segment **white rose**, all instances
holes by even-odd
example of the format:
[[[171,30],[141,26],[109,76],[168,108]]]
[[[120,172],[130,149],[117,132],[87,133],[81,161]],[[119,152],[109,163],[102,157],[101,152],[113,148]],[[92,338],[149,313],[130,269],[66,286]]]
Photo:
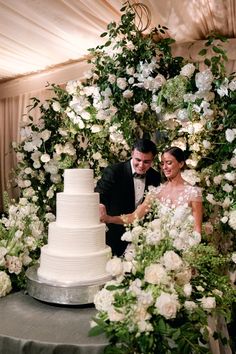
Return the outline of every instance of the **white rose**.
[[[126,78],[118,78],[117,80],[117,84],[118,88],[122,89],[120,90],[125,90],[126,86],[127,88],[127,83]]]
[[[126,72],[127,74],[132,76],[132,74],[133,76],[135,72],[135,68],[133,67],[128,67],[127,69],[126,67]]]
[[[97,152],[93,154],[92,157],[94,160],[99,160],[103,157],[102,156],[100,152]]]
[[[166,80],[164,76],[160,74],[158,74],[154,79],[154,87],[156,90],[163,86],[165,84]]]
[[[206,197],[207,201],[211,204],[215,205],[216,204],[216,200],[215,202],[213,194],[208,193]]]
[[[134,105],[134,110],[136,113],[140,113],[140,114],[145,112],[147,110],[148,106],[145,102],[139,102],[138,104]]]
[[[226,184],[224,184],[222,188],[225,192],[229,193],[233,190],[233,186],[228,184],[227,182]]]
[[[175,270],[179,270],[183,264],[183,263],[181,259],[178,254],[173,251],[166,251],[164,255],[162,261],[163,264],[168,271]]]
[[[0,297],[3,297],[7,295],[12,289],[10,277],[3,271],[0,271]]]
[[[202,297],[204,298],[200,299],[201,304],[203,309],[207,310],[208,311],[209,311],[216,307],[216,302],[215,297]]]
[[[50,131],[46,129],[47,130],[45,130],[41,132],[41,136],[42,140],[46,141],[50,138],[51,134],[51,132]]]
[[[225,223],[223,224],[227,223],[228,219],[228,218],[229,217],[225,216],[220,219],[222,223]]]
[[[192,312],[193,310],[197,308],[197,304],[192,301],[185,301],[184,306],[185,307],[187,311]]]
[[[25,168],[24,172],[27,174],[31,174],[33,171],[30,167],[26,167],[28,168]]]
[[[235,138],[235,134],[234,130],[230,129],[227,129],[225,132],[226,140],[231,143]]]
[[[190,78],[193,74],[196,68],[195,67],[192,63],[189,63],[187,64],[183,67],[182,68],[180,72],[180,75],[182,75]]]
[[[109,74],[108,78],[108,82],[112,84],[114,84],[116,80],[116,76],[113,74]]]
[[[105,288],[102,289],[102,290],[97,293],[96,294],[94,298],[94,304],[97,310],[100,311],[109,311],[109,310],[111,307],[114,299],[113,296],[112,292],[109,291]]]
[[[128,99],[132,97],[133,97],[133,91],[131,90],[125,90],[123,93],[123,97]]]
[[[235,91],[236,89],[236,79],[234,78],[229,84],[228,86],[231,91]]]
[[[95,124],[91,126],[91,132],[93,133],[97,133],[101,131],[102,129],[102,127],[98,125]]]
[[[202,142],[205,149],[210,149],[211,147],[211,143],[209,141],[205,140],[202,141],[204,142]]]
[[[160,315],[164,316],[167,319],[171,319],[176,317],[176,314],[180,306],[177,296],[178,295],[172,294],[170,294],[162,292],[160,296],[157,299],[155,305]]]
[[[229,212],[229,222],[228,222],[230,227],[235,230],[236,230],[236,209]]]
[[[106,265],[106,271],[113,276],[117,276],[122,274],[123,272],[123,267],[121,259],[122,258],[114,257],[108,261]]]
[[[222,205],[223,208],[226,209],[230,207],[231,205],[231,201],[229,197],[226,197],[223,202]]]
[[[123,241],[132,242],[133,236],[131,231],[127,231],[121,236],[121,240]]]
[[[213,178],[213,182],[217,185],[220,185],[223,178],[223,175],[218,175]]]
[[[188,284],[185,284],[183,288],[184,294],[188,297],[191,295],[192,291],[192,285],[190,283],[186,283]]]
[[[56,102],[53,102],[52,107],[55,112],[59,112],[61,108],[61,106],[59,102],[58,101],[54,101]]]
[[[168,277],[166,272],[164,268],[161,264],[151,264],[151,265],[145,268],[144,280],[149,283],[152,284],[159,284],[163,283],[166,284],[168,280]]]
[[[229,162],[231,167],[236,168],[236,157],[232,157],[230,161]]]
[[[61,175],[57,174],[51,174],[50,179],[52,182],[56,184],[61,182]]]
[[[233,172],[229,173],[226,173],[224,176],[225,179],[229,181],[235,181],[236,177],[236,174]]]
[[[132,262],[135,256],[135,248],[133,244],[128,244],[127,248],[126,248],[124,256],[127,261]]]
[[[50,161],[50,155],[46,154],[43,154],[40,158],[41,161],[45,163],[46,163]]]
[[[126,44],[126,48],[129,50],[134,50],[135,48],[135,47],[132,41],[128,41]]]
[[[109,320],[113,322],[119,322],[125,319],[125,317],[124,313],[120,312],[121,310],[121,308],[119,308],[119,312],[118,312],[112,307],[110,307],[107,312]]]

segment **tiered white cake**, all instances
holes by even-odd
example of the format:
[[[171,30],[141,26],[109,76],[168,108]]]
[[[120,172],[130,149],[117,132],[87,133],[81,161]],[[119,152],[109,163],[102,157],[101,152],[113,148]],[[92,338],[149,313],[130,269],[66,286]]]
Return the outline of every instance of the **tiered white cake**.
[[[68,169],[64,171],[64,192],[58,193],[56,197],[56,221],[49,224],[48,244],[42,247],[41,251],[40,264],[38,271],[38,275],[39,279],[52,283],[67,284],[89,284],[98,281],[106,280],[108,276],[105,269],[107,261],[111,258],[111,249],[105,243],[105,224],[100,223],[99,216],[99,194],[94,192],[93,170],[89,169]]]

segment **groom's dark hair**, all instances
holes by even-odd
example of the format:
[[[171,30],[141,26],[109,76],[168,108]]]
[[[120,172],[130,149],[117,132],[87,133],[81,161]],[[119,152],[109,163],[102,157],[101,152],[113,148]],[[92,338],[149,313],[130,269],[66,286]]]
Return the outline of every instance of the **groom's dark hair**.
[[[148,139],[139,139],[134,143],[133,147],[133,151],[135,149],[143,153],[147,153],[151,152],[153,156],[154,157],[155,157],[157,153],[157,149],[155,143],[152,141]]]

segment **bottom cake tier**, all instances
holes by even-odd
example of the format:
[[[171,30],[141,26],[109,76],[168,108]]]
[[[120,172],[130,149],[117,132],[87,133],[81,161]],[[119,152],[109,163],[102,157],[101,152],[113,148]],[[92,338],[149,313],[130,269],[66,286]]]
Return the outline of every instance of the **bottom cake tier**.
[[[111,249],[107,246],[104,250],[88,254],[76,256],[75,255],[69,256],[65,256],[62,254],[56,254],[54,250],[53,250],[46,245],[41,248],[40,265],[38,269],[38,275],[39,279],[48,283],[63,284],[67,285],[70,284],[82,284],[86,285],[106,278],[109,276],[106,270],[106,266],[107,262],[111,257]]]

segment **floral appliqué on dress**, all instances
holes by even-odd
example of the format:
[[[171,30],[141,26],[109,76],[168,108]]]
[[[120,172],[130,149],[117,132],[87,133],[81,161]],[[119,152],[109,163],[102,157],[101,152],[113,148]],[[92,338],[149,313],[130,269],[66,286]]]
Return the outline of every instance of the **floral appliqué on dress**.
[[[175,194],[171,194],[167,192],[167,189],[166,184],[162,184],[158,187],[152,187],[148,190],[152,196],[152,197],[156,197],[164,206],[171,208],[176,208],[180,206],[191,206],[191,202],[197,201],[201,201],[202,199],[202,191],[200,187],[192,186],[186,182],[182,185],[181,185],[175,189]]]

